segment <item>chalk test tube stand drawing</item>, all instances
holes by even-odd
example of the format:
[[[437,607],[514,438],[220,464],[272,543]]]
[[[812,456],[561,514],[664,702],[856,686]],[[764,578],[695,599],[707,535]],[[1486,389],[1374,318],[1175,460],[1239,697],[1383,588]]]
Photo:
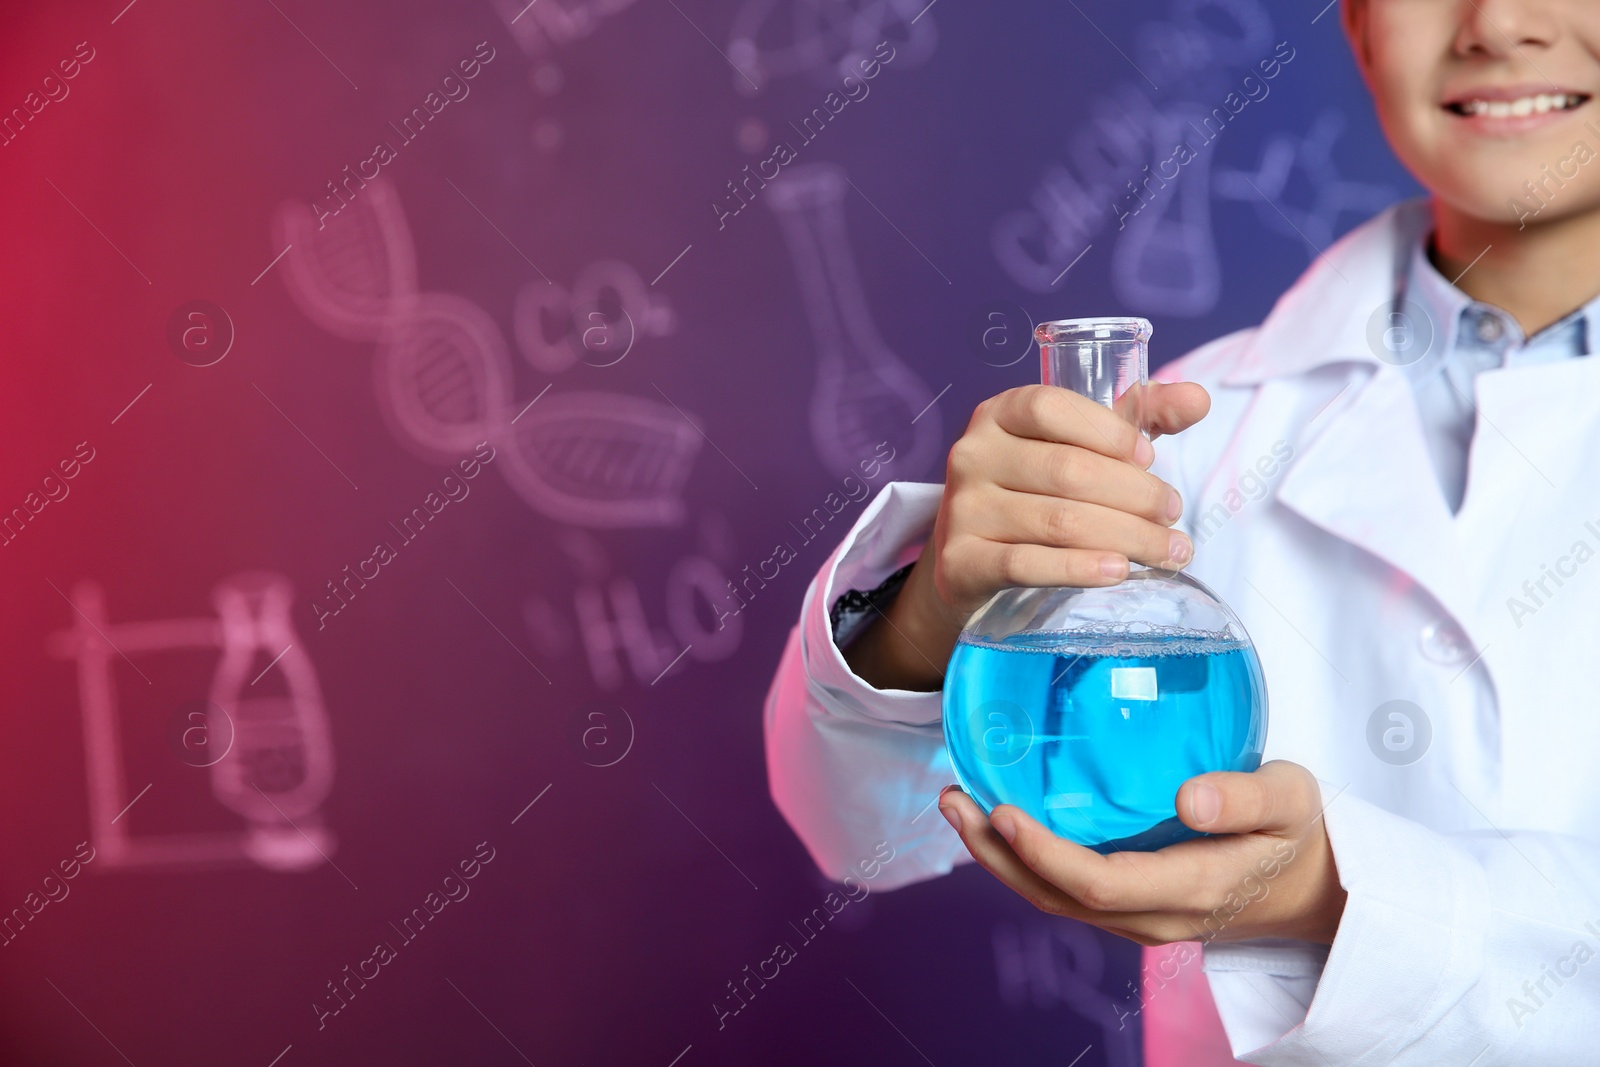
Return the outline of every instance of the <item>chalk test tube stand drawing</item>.
[[[844,198],[848,183],[843,170],[829,163],[794,166],[766,189],[767,202],[777,214],[792,255],[817,352],[817,382],[809,410],[813,444],[826,467],[838,477],[856,473],[858,461],[874,453],[877,443],[887,439],[895,448],[897,477],[911,477],[926,471],[942,445],[941,422],[931,389],[883,342],[867,307],[845,225]]]
[[[320,812],[334,780],[334,758],[329,724],[315,670],[289,618],[293,589],[282,575],[250,571],[228,577],[212,591],[216,616],[122,623],[111,623],[102,587],[86,580],[73,587],[73,628],[53,634],[50,651],[61,659],[76,659],[84,731],[91,840],[107,868],[195,869],[244,862],[279,871],[305,871],[326,863],[337,845]],[[229,726],[227,751],[208,764],[211,792],[219,804],[243,818],[246,827],[234,832],[135,835],[123,814],[137,797],[128,788],[122,730],[150,728],[150,724],[124,724],[112,668],[126,657],[210,649],[219,653],[208,696],[211,707]]]

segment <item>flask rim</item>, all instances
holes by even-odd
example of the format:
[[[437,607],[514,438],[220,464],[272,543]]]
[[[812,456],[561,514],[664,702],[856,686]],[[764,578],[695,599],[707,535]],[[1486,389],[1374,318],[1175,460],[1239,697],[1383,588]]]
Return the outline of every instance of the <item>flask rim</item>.
[[[1125,316],[1121,317],[1089,317],[1054,320],[1041,323],[1035,328],[1035,340],[1042,345],[1052,345],[1091,342],[1148,342],[1153,331],[1152,323],[1143,317]]]

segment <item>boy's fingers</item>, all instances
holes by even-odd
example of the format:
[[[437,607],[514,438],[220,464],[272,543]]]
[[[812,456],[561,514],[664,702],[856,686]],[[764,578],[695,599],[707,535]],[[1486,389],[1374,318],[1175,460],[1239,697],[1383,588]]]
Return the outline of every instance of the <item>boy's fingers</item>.
[[[1053,587],[1090,588],[1115,585],[1125,580],[1130,572],[1127,557],[1111,551],[1087,549],[1056,548],[1030,544],[1004,544],[974,539],[970,544],[970,557],[963,558],[962,566],[986,588],[997,589],[1010,587],[1043,588]]]
[[[1321,812],[1320,790],[1314,777],[1300,765],[1284,761],[1270,761],[1254,773],[1216,772],[1198,776],[1184,783],[1178,792],[1176,807],[1182,821],[1192,828],[1215,834],[1294,831],[1300,831]]]
[[[993,828],[979,805],[958,788],[949,787],[940,795],[939,804],[941,812],[956,828],[969,852],[979,864],[1040,910],[1053,915],[1082,919],[1090,918],[1089,910],[1080,906],[1026,865]]]
[[[1203,419],[1210,410],[1210,397],[1202,386],[1189,382],[1170,383],[1152,382],[1146,387],[1147,393],[1142,402],[1143,425],[1152,438],[1165,434],[1178,433]]]
[[[1065,388],[1039,385],[1014,388],[994,398],[992,411],[995,423],[1012,436],[1073,445],[1147,469],[1155,456],[1147,439],[1131,424],[1112,410]]]
[[[1064,883],[1058,883],[1036,856],[1032,863],[1006,841],[972,798],[953,785],[939,796],[940,812],[959,823],[957,831],[976,862],[1044,913],[1085,921],[1147,946],[1200,936],[1203,929],[1186,915],[1170,911],[1147,911],[1093,906],[1076,897]],[[1034,832],[1045,841],[1045,849],[1059,849],[1064,856],[1089,860],[1088,869],[1099,870],[1098,864],[1114,863],[1123,874],[1133,877],[1127,864],[1104,858],[1052,835],[1035,823]],[[1100,892],[1103,904],[1112,902],[1101,889],[1084,893],[1092,899]],[[1018,809],[1001,806],[995,811],[1019,813]],[[1142,860],[1156,854],[1140,854]]]
[[[1126,421],[1144,428],[1150,437],[1179,432],[1203,418],[1210,408],[1210,398],[1202,386],[1190,382],[1166,383],[1153,381],[1127,389],[1116,403],[1116,413]]]
[[[1003,489],[1101,505],[1169,527],[1182,514],[1182,501],[1175,489],[1157,477],[1099,453],[1080,448],[1048,442],[1012,438],[1004,448],[989,448],[983,458],[986,478]]]
[[[1185,566],[1194,553],[1191,540],[1183,533],[1112,508],[1076,500],[1000,490],[984,495],[993,499],[993,506],[973,515],[971,531],[996,542],[1113,552],[1147,566]]]
[[[1118,852],[1105,856],[1057,836],[1018,807],[999,804],[991,815],[992,825],[1009,840],[1012,849],[1028,868],[1093,912],[1146,912],[1179,913],[1194,908],[1206,871],[1202,855],[1192,850],[1170,849],[1147,853]]]
[[[1069,390],[1052,386],[1025,386],[1006,391],[993,399],[991,410],[996,425],[1014,436],[1077,446],[1146,469],[1153,460],[1154,451],[1146,437],[1135,426],[1142,426],[1151,437],[1180,432],[1206,416],[1211,398],[1199,384],[1152,382],[1126,391],[1113,410]]]

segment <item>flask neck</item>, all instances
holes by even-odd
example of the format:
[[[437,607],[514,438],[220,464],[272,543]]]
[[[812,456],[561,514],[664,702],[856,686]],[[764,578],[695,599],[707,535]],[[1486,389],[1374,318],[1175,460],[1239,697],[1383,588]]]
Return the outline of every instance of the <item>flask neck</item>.
[[[1066,388],[1121,412],[1127,404],[1118,404],[1131,387],[1145,383],[1148,378],[1148,340],[1152,329],[1147,320],[1133,318],[1064,320],[1044,323],[1035,331],[1040,347],[1041,383]],[[1142,422],[1130,412],[1123,412],[1137,425]]]

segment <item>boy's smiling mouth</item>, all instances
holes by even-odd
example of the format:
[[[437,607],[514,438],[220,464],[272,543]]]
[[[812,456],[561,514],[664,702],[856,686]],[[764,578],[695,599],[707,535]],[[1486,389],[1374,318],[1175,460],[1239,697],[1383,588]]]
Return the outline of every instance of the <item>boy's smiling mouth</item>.
[[[1495,99],[1482,95],[1474,94],[1445,103],[1444,107],[1455,114],[1468,117],[1482,115],[1494,118],[1520,117],[1557,111],[1571,110],[1580,106],[1590,98],[1584,93],[1540,93],[1520,96],[1510,99]]]
[[[1520,132],[1555,120],[1560,114],[1577,110],[1591,99],[1591,94],[1552,87],[1547,84],[1539,86],[1523,85],[1475,88],[1454,94],[1443,103],[1443,109],[1488,132]]]

